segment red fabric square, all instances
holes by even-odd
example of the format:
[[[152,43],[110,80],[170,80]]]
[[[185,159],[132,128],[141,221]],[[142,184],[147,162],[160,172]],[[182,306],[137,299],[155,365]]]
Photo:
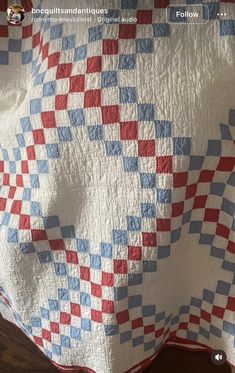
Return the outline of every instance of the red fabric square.
[[[118,40],[112,39],[107,39],[103,40],[103,54],[106,55],[113,55],[118,54]]]
[[[188,323],[186,322],[181,322],[179,325],[179,329],[183,330],[187,330],[188,328]]]
[[[32,228],[30,226],[30,216],[26,215],[22,215],[20,216],[19,225],[19,229],[26,230],[24,229],[28,229]]]
[[[128,270],[127,265],[127,260],[124,260],[114,259],[114,273],[122,274],[126,274]]]
[[[202,170],[200,173],[199,182],[211,182],[213,178],[214,174],[214,171],[208,170]]]
[[[152,24],[152,10],[138,10],[137,13],[137,23],[140,24]]]
[[[85,92],[84,101],[84,106],[85,108],[92,107],[100,107],[101,105],[101,90],[99,89],[95,89],[93,90],[89,90]]]
[[[102,285],[104,286],[108,286],[112,287],[114,284],[114,277],[113,273],[102,272]]]
[[[178,173],[174,173],[173,176],[173,185],[175,188],[185,186],[187,184],[188,174],[187,172],[180,172]]]
[[[51,342],[51,332],[47,330],[43,329],[42,330],[42,338],[50,342]]]
[[[202,319],[208,322],[211,322],[211,315],[207,312],[203,310],[201,310],[201,314],[200,315]]]
[[[0,211],[5,211],[6,207],[7,199],[6,198],[2,198],[1,196],[0,201]]]
[[[200,318],[199,317],[194,315],[190,315],[189,322],[192,323],[199,325],[200,323]]]
[[[70,77],[72,70],[72,63],[67,63],[62,64],[59,64],[57,68],[56,79],[66,78]]]
[[[142,258],[142,254],[141,247],[135,246],[128,246],[128,260],[141,260]]]
[[[122,122],[120,125],[120,136],[121,140],[134,140],[138,139],[138,133],[137,122],[131,121],[129,122]]]
[[[24,26],[22,28],[22,38],[27,38],[31,36],[32,36],[32,24],[28,24],[30,25]]]
[[[172,217],[176,217],[182,215],[184,210],[184,201],[176,203],[174,203],[172,205]]]
[[[234,311],[235,313],[235,297],[228,297],[228,299],[226,309],[231,310],[229,311]]]
[[[217,167],[217,170],[222,171],[233,171],[233,170],[235,166],[235,157],[221,157],[219,163]]]
[[[230,252],[235,254],[235,242],[229,241],[228,243],[227,250]]]
[[[103,322],[102,312],[100,311],[95,310],[91,309],[91,319],[96,322],[101,323]]]
[[[111,106],[103,106],[102,109],[102,120],[103,124],[118,123],[119,121],[119,109],[118,105],[113,105]]]
[[[33,48],[37,47],[39,45],[40,41],[40,32],[37,32],[34,36],[33,34],[32,44]]]
[[[21,3],[22,7],[24,8],[25,12],[27,12],[31,11],[33,6],[32,5],[32,1],[30,0],[22,0]]]
[[[85,76],[83,75],[76,75],[78,76],[74,76],[70,77],[70,92],[82,92],[84,91],[85,83]]]
[[[212,314],[219,318],[223,319],[224,315],[225,309],[221,308],[223,307],[216,306],[214,305],[212,309]]]
[[[4,174],[3,179],[3,185],[9,185],[10,181],[10,175],[8,174]]]
[[[7,10],[8,6],[8,0],[1,0],[0,5],[0,11],[6,12],[5,11]]]
[[[142,327],[143,327],[143,320],[142,318],[139,318],[132,320],[132,329],[136,329]]]
[[[162,328],[155,331],[155,337],[157,338],[161,337],[164,333],[164,327],[162,327]]]
[[[21,170],[23,174],[28,174],[29,172],[28,161],[22,161],[21,164]]]
[[[157,221],[157,231],[170,231],[171,229],[171,220],[169,219],[158,218]]]
[[[186,188],[186,194],[185,199],[187,199],[191,198],[195,196],[197,189],[197,185],[199,185],[195,183],[195,184],[188,185]]]
[[[67,109],[68,95],[57,95],[55,98],[55,110],[65,110]]]
[[[91,294],[96,297],[101,298],[102,296],[102,289],[101,285],[95,284],[96,283],[91,283]]]
[[[224,225],[219,223],[217,224],[216,235],[217,235],[221,237],[223,237],[227,239],[228,238],[230,233],[230,229]]]
[[[22,175],[16,175],[16,186],[21,187],[25,186],[24,185],[23,183],[23,179]]]
[[[157,244],[157,240],[156,233],[146,232],[142,232],[142,236],[143,246],[150,247],[155,247]]]
[[[207,208],[206,210],[205,208],[205,211],[204,220],[210,222],[218,222],[220,210],[218,209]]]
[[[114,302],[109,300],[102,300],[102,312],[109,314],[111,314],[115,313],[114,306]]]
[[[48,56],[48,69],[49,69],[53,67],[58,65],[59,64],[60,54],[59,52],[56,52]]]
[[[173,171],[172,160],[172,156],[159,156],[161,157],[157,157],[157,167],[156,172],[161,173],[172,173]]]
[[[144,333],[145,335],[151,333],[153,333],[155,330],[155,325],[148,325],[144,327]]]
[[[21,214],[22,205],[22,201],[16,200],[14,201],[13,201],[11,209],[11,213],[16,214]]]
[[[4,172],[4,161],[0,161],[0,172]]]
[[[102,61],[102,57],[101,56],[97,56],[95,57],[91,57],[87,59],[87,73],[90,73],[101,72]]]
[[[43,348],[43,339],[39,337],[35,336],[33,336],[33,338],[36,344],[42,346]]]
[[[136,35],[136,25],[134,24],[128,24],[120,23],[119,26],[119,38],[122,39],[135,39]]]
[[[80,305],[78,304],[70,303],[71,314],[78,317],[81,317],[81,312]]]
[[[43,241],[47,240],[47,235],[45,230],[41,230],[33,229],[31,231],[32,237],[32,241]]]
[[[12,185],[9,189],[8,197],[12,199],[13,198],[14,198],[16,190],[16,187],[12,187]],[[1,202],[0,205],[1,206]],[[1,211],[1,207],[0,208]]]
[[[48,111],[46,112],[42,112],[41,115],[42,120],[43,124],[43,127],[46,128],[55,128],[56,126],[55,114],[54,111]]]
[[[45,43],[47,44],[43,45],[42,50],[42,61],[46,58],[48,57],[49,49],[49,43]]]
[[[26,148],[28,160],[35,160],[36,158],[36,156],[34,146],[29,146]]]
[[[33,130],[33,133],[34,143],[38,145],[45,144],[45,139],[43,129],[35,129],[37,130]]]
[[[170,0],[155,0],[154,5],[155,8],[165,8],[169,6],[170,2]]]
[[[8,37],[8,26],[4,25],[0,25],[0,37]]]
[[[65,244],[63,240],[64,239],[57,239],[53,240],[49,240],[50,248],[53,250],[65,250]]]
[[[50,322],[50,328],[51,332],[58,334],[59,334],[59,323],[54,322]]]
[[[76,252],[72,251],[66,251],[66,259],[67,263],[78,264],[78,256]]]
[[[195,197],[195,198],[193,206],[193,209],[202,208],[204,208],[206,204],[207,196],[199,196]]]
[[[124,310],[124,311],[117,313],[116,316],[118,324],[122,324],[127,322],[128,320],[129,322],[129,312],[128,310]]]
[[[138,143],[138,155],[144,157],[155,156],[155,140],[139,140]]]
[[[81,266],[80,269],[80,278],[83,280],[90,281],[90,269],[89,267]]]
[[[61,312],[60,315],[60,323],[63,324],[70,325],[71,323],[71,316],[70,314],[65,312]]]

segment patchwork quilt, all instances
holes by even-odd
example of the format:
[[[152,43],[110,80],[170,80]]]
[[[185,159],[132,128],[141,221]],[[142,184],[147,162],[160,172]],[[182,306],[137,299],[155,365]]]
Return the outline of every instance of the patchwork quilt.
[[[0,6],[0,310],[3,317],[17,325],[61,371],[104,373],[141,372],[165,345],[175,345],[198,350],[224,350],[230,365],[235,365],[235,135],[235,1],[186,0],[183,6],[182,1],[156,0],[29,0],[15,1],[25,7],[25,18],[20,25],[11,25],[6,18],[6,10],[11,1],[1,0]],[[190,9],[201,9],[199,19],[193,21],[184,13]],[[175,16],[175,6],[182,15],[180,21]]]

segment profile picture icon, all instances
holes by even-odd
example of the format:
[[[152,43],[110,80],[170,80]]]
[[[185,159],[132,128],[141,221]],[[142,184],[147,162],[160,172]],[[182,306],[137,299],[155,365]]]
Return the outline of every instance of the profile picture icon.
[[[20,5],[19,4],[15,4],[8,7],[7,12],[7,18],[8,22],[14,25],[18,25],[22,23],[22,22],[25,17],[25,12],[24,8]]]

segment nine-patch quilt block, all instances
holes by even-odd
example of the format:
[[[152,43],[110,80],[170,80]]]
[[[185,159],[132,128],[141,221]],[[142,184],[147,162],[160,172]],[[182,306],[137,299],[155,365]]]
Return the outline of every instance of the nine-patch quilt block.
[[[63,371],[106,373],[139,372],[151,362],[165,344],[210,351],[217,349],[224,350],[231,365],[235,365],[235,82],[235,4],[231,1],[186,0],[183,8],[182,1],[154,0],[82,1],[21,0],[27,15],[20,26],[10,25],[6,19],[7,0],[1,0],[0,5],[0,178],[0,311],[4,317],[18,325],[57,367]],[[185,17],[179,22],[175,19],[174,6],[181,11],[187,6],[204,8],[200,22],[192,23]],[[98,12],[76,21],[79,15],[67,14],[60,19],[57,15],[47,14],[44,9],[85,9],[89,6]]]

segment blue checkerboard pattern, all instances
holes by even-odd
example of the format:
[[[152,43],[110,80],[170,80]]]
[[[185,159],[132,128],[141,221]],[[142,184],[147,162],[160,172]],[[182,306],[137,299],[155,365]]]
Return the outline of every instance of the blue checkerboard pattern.
[[[14,128],[14,140],[11,148],[0,134],[0,234],[9,254],[9,263],[15,261],[8,284],[0,282],[0,306],[12,317],[14,321],[42,350],[52,361],[65,367],[81,365],[98,373],[111,371],[111,361],[102,362],[104,351],[111,351],[113,343],[119,354],[116,358],[123,372],[132,368],[119,360],[126,348],[132,353],[139,370],[143,368],[141,361],[155,355],[164,344],[171,343],[204,346],[205,350],[226,344],[228,361],[234,365],[235,334],[234,315],[235,260],[235,204],[232,197],[235,185],[235,162],[234,143],[235,111],[233,107],[226,108],[227,121],[216,123],[216,128],[204,143],[204,150],[196,144],[194,130],[187,125],[181,129],[172,115],[163,116],[159,102],[140,83],[144,65],[148,68],[175,37],[175,25],[167,22],[165,17],[166,7],[173,2],[166,0],[152,0],[143,6],[139,0],[120,0],[119,9],[109,9],[104,23],[84,25],[82,40],[79,33],[67,23],[53,23],[46,14],[42,21],[31,23],[29,10],[23,0],[22,5],[26,7],[26,20],[20,27],[9,26],[5,19],[0,27],[0,64],[6,68],[17,61],[28,68],[32,88],[25,111]],[[95,198],[91,187],[87,207],[83,188],[95,177],[94,154],[98,160],[97,168],[105,171],[93,185],[98,188],[112,179],[126,184],[125,200],[114,201],[118,196],[113,195],[109,215],[102,217],[102,201],[98,204],[97,211],[92,211],[89,203]],[[218,17],[218,13],[234,7],[223,2],[195,1],[187,0],[188,5],[205,4],[203,17],[209,21],[207,27],[215,32],[215,43],[232,43],[234,39],[234,19]],[[76,188],[77,179],[81,190],[76,190],[82,213],[77,211],[75,220],[64,199],[66,187],[73,193],[73,181]],[[106,218],[99,237],[108,229],[109,240],[95,240],[89,227],[89,214],[95,217],[97,213],[101,221]],[[203,273],[205,257],[209,266],[216,264],[218,272],[209,274],[208,282],[195,284],[190,281],[193,274]],[[193,291],[178,292],[176,305],[169,300],[176,295],[172,291],[178,280],[180,290],[188,279]],[[136,17],[137,23],[118,23],[114,18],[132,12]],[[22,301],[17,299],[16,282],[20,283],[28,270],[28,283],[20,290]],[[80,360],[82,354],[86,355],[86,347],[95,354],[93,363]],[[128,200],[132,201],[133,190],[137,192],[134,207],[128,205]],[[33,1],[34,8],[43,9],[43,1]],[[190,275],[185,268],[194,257],[197,262],[192,264]],[[1,19],[4,18],[6,3],[0,6]],[[189,255],[186,251],[187,244],[197,251]],[[97,343],[105,347],[97,356]],[[161,287],[163,283],[169,283],[169,292]],[[32,296],[32,308],[28,301],[29,292]],[[79,162],[86,165],[84,175]],[[107,175],[111,164],[113,174]],[[179,267],[176,279],[175,265]]]

